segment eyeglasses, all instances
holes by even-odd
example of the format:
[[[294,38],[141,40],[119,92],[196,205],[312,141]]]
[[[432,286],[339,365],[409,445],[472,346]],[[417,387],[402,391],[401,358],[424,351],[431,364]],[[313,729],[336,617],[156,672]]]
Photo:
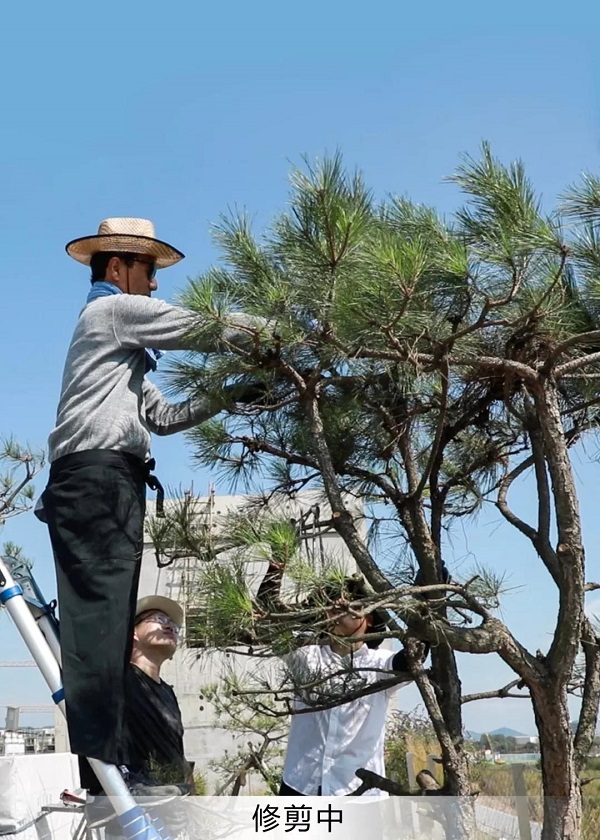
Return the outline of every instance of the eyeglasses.
[[[138,262],[143,264],[147,266],[148,279],[152,279],[155,277],[157,269],[156,262],[152,260],[146,260],[138,258],[134,258],[132,262]]]
[[[164,626],[170,626],[174,631],[176,635],[180,633],[181,627],[177,624],[170,618],[166,615],[162,613],[156,613],[145,617],[137,623],[143,623],[149,621],[154,621]]]

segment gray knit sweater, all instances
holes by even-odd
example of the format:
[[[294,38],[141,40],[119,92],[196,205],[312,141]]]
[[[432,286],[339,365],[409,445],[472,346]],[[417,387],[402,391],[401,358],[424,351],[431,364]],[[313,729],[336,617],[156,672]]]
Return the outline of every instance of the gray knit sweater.
[[[170,434],[192,427],[215,415],[222,407],[202,398],[175,404],[169,403],[162,394],[145,376],[146,348],[169,350],[186,349],[189,344],[188,334],[196,319],[188,310],[145,296],[121,294],[98,298],[84,308],[78,320],[66,359],[55,428],[49,436],[49,458],[51,462],[64,455],[78,451],[104,449],[128,452],[143,459],[149,454],[151,432],[161,435]],[[248,346],[252,339],[248,332],[235,327],[260,328],[265,323],[259,318],[237,314],[230,318],[231,329],[224,331],[223,340],[238,346]],[[197,349],[208,352],[219,349],[212,345]]]

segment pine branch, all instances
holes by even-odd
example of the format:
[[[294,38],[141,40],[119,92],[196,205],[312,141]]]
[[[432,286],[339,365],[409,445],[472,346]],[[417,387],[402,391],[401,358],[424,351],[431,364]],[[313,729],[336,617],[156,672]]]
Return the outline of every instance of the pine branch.
[[[538,533],[533,527],[522,520],[509,508],[507,501],[507,494],[513,482],[531,467],[534,463],[534,456],[532,455],[522,461],[520,464],[505,475],[500,484],[496,505],[505,519],[531,541],[534,545],[537,543]]]

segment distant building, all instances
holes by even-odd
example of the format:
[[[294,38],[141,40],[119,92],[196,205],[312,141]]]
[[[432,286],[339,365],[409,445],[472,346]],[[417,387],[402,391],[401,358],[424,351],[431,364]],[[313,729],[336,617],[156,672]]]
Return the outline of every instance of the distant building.
[[[5,729],[0,731],[0,755],[8,756],[11,755],[22,755],[55,752],[55,730],[53,726],[46,728],[25,728],[15,731]]]
[[[517,745],[528,745],[539,746],[539,735],[517,735],[519,736],[514,736],[514,740]]]

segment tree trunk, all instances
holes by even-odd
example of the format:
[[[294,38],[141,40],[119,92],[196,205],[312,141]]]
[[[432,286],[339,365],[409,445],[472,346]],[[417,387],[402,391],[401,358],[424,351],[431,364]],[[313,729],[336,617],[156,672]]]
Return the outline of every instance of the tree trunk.
[[[455,654],[449,646],[440,643],[432,652],[432,680],[435,687],[437,700],[454,749],[450,754],[442,748],[442,756],[444,775],[444,786],[450,796],[469,796],[471,791],[466,756],[463,747],[463,729],[461,695],[461,682],[459,677]]]
[[[566,690],[558,692],[555,685],[531,687],[532,702],[540,740],[544,806],[544,821],[542,835],[542,840],[580,840],[581,832],[582,805],[581,790],[576,767]]]
[[[425,682],[416,673],[416,679],[440,744],[444,776],[443,797],[435,806],[438,820],[442,823],[447,840],[474,840],[477,835],[474,807],[467,758],[463,745],[461,702],[461,686],[453,650],[442,642],[432,650],[432,680]]]
[[[445,828],[446,840],[474,840],[479,836],[477,831],[476,824],[474,801],[473,797],[463,797],[445,798]]]
[[[444,787],[447,793],[444,804],[446,818],[445,825],[446,840],[475,840],[477,834],[474,807],[475,801],[471,794],[472,787],[469,776],[469,770],[466,753],[462,747],[462,735],[454,753],[451,757],[443,754]]]

